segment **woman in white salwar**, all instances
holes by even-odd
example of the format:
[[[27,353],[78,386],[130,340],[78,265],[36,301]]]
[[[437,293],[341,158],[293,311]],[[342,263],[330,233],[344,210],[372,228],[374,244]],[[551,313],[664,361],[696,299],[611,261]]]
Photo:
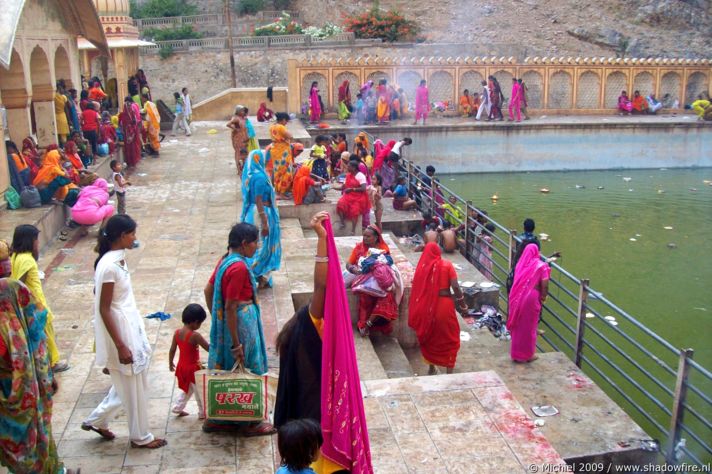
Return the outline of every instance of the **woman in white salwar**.
[[[125,250],[133,248],[136,238],[136,223],[128,215],[114,215],[107,223],[98,238],[98,257],[95,263],[95,313],[94,320],[96,343],[96,365],[108,369],[113,384],[107,396],[82,424],[82,429],[96,432],[105,439],[114,440],[115,436],[109,429],[109,421],[114,419],[122,404],[127,414],[131,447],[153,449],[165,446],[166,440],[153,437],[148,425],[148,370],[150,362],[151,350],[146,334],[143,320],[137,307],[132,289],[130,276],[125,258]]]

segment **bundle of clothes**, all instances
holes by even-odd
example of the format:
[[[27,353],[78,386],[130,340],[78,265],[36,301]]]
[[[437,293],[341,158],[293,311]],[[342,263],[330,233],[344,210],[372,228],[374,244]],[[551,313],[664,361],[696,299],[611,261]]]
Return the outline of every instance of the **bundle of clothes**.
[[[402,277],[391,256],[387,254],[381,249],[371,248],[365,257],[361,257],[358,262],[361,272],[361,274],[355,276],[351,282],[350,286],[354,293],[362,293],[379,298],[385,297],[388,292],[393,292],[396,300],[396,305],[398,305],[402,299],[404,288]]]
[[[479,310],[472,310],[468,313],[468,317],[474,318],[473,329],[479,329],[485,326],[493,335],[493,336],[501,340],[510,340],[511,338],[510,334],[506,327],[506,322],[502,320],[502,316],[492,305],[482,305]]]

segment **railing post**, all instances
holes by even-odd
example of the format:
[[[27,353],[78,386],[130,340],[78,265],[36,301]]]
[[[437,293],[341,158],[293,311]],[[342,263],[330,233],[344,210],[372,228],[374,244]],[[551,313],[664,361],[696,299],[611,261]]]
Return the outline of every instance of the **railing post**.
[[[410,161],[406,161],[407,182],[408,190],[408,195],[411,196],[411,189],[412,169],[412,164]]]
[[[692,357],[694,353],[693,349],[685,349],[680,350],[676,384],[674,394],[670,426],[670,430],[668,436],[668,445],[665,452],[666,461],[670,464],[676,464],[679,460],[676,451],[680,436],[684,412],[684,404],[686,397],[688,384],[687,384],[689,372],[689,361]]]
[[[586,313],[586,305],[590,280],[588,279],[581,279],[578,298],[578,316],[576,334],[574,362],[581,369],[582,352],[583,350]]]
[[[514,257],[516,249],[516,230],[510,229],[509,239],[508,266],[508,270],[511,272],[513,265]]]
[[[464,235],[465,249],[465,258],[468,262],[470,261],[469,248],[469,229],[470,225],[469,220],[469,211],[473,204],[472,200],[466,200],[465,203],[464,232],[463,230]]]

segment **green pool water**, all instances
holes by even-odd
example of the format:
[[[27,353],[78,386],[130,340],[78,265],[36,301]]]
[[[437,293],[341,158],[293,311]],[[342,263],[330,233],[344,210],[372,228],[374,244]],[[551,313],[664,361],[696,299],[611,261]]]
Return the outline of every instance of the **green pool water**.
[[[530,217],[536,220],[536,232],[549,234],[549,240],[543,242],[542,251],[545,255],[561,250],[563,257],[558,263],[579,278],[590,278],[592,287],[677,347],[695,348],[694,359],[708,368],[712,366],[712,346],[709,342],[712,325],[712,187],[702,181],[712,179],[712,168],[698,169],[665,169],[622,171],[591,171],[446,175],[440,177],[442,184],[485,210],[500,224],[519,230],[525,217]],[[540,188],[549,188],[549,194],[540,193]],[[490,198],[495,193],[499,198],[495,204]]]
[[[488,212],[493,219],[508,228],[521,230],[522,221],[529,216],[536,220],[536,233],[547,233],[550,239],[542,242],[542,252],[547,256],[559,250],[564,256],[558,263],[576,277],[590,279],[591,287],[677,348],[693,348],[695,361],[708,370],[712,369],[712,249],[712,187],[703,181],[712,179],[712,169],[658,169],[627,171],[591,171],[440,175],[441,184]],[[665,410],[671,407],[679,357],[618,316],[618,330],[646,348],[650,354],[642,352],[601,318],[587,319],[586,340],[596,347],[584,346],[582,368],[654,438],[666,440],[670,417],[650,397],[656,398]],[[554,332],[559,331],[570,344],[574,344],[575,336],[545,311],[543,317],[548,324],[546,337],[571,356],[572,352]],[[550,284],[551,297],[546,304],[575,328],[575,318],[553,300],[558,297],[575,312],[576,300]],[[687,404],[709,422],[712,418],[712,409],[699,394],[688,391]],[[687,412],[684,423],[702,439],[709,443],[709,430],[701,420]],[[696,369],[690,371],[690,382],[704,394],[710,394],[712,383]],[[712,461],[711,453],[684,433],[688,448],[703,462]],[[602,315],[616,313],[590,298],[590,307]],[[579,290],[559,274],[551,273],[575,295]],[[662,388],[642,372],[641,367],[667,388]],[[612,369],[606,359],[620,367],[625,376]],[[625,380],[626,375],[635,379],[638,387]],[[594,335],[594,328],[611,342]],[[495,204],[490,198],[495,193],[499,197]],[[645,416],[655,419],[657,426]],[[605,376],[594,370],[595,365]],[[539,191],[548,187],[549,193]]]

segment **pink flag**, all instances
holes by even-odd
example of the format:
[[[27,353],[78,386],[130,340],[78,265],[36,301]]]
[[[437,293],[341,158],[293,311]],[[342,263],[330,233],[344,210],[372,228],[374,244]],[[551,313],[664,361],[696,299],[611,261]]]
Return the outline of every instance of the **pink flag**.
[[[354,474],[369,474],[373,473],[368,435],[353,337],[353,333],[348,302],[342,276],[339,257],[334,239],[331,223],[327,218],[323,223],[327,233],[327,254],[329,258],[328,281],[326,290],[322,339],[321,404],[321,424],[324,441],[321,450],[323,456],[343,466]]]

